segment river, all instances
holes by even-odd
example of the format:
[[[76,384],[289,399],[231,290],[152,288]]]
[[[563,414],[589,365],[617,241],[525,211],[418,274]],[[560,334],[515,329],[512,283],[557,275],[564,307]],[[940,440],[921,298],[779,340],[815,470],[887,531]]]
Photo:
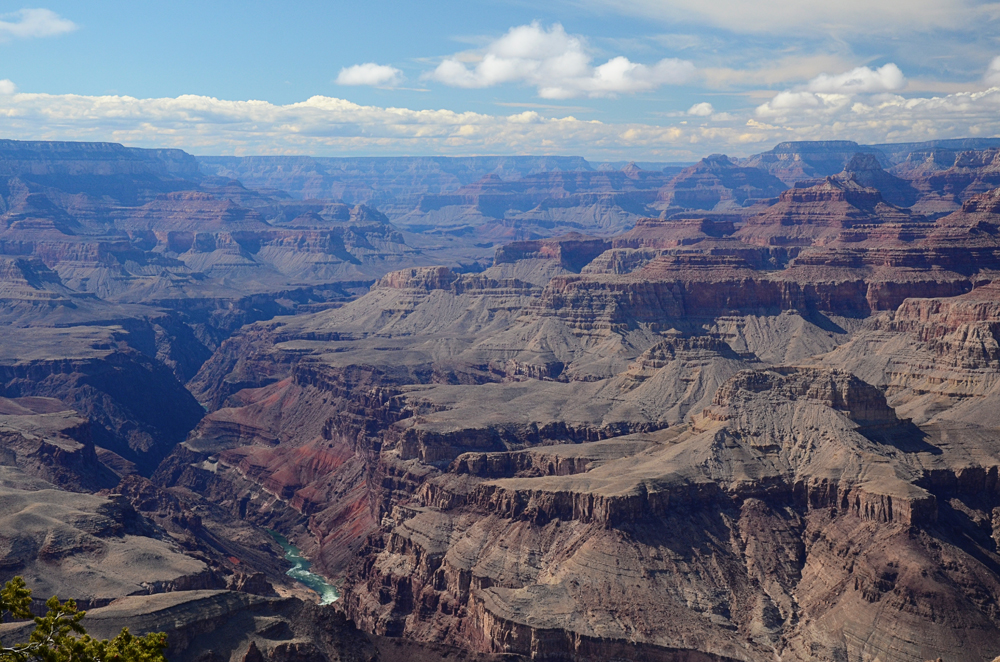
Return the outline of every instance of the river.
[[[267,530],[268,534],[280,545],[285,552],[285,559],[291,562],[293,566],[286,574],[315,592],[320,596],[320,605],[330,604],[339,599],[339,595],[335,587],[331,585],[322,577],[309,570],[311,563],[301,555],[301,551],[284,536],[275,531]]]

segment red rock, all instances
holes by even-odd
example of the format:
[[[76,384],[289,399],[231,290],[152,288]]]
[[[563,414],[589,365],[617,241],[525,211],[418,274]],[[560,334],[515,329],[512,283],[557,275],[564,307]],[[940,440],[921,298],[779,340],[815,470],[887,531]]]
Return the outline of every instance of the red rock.
[[[747,206],[755,201],[773,198],[787,188],[779,179],[757,168],[738,166],[725,155],[717,154],[705,158],[693,166],[685,169],[660,190],[656,203],[669,211],[673,208],[692,209],[710,209]]]
[[[750,218],[734,236],[745,242],[758,245],[808,246],[858,225],[880,225],[886,223],[911,223],[923,221],[922,217],[885,203],[877,190],[865,187],[852,180],[828,178],[824,183],[806,188],[794,188],[782,193],[777,204],[757,216]]]

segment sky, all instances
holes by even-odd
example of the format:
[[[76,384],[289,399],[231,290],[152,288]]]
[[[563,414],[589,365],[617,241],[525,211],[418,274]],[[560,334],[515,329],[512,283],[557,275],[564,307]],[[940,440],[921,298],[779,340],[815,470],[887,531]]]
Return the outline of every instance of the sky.
[[[872,144],[1000,134],[1000,2],[961,0],[773,0],[767,4],[737,0],[467,0],[332,2],[91,0],[27,6],[0,1],[0,138],[112,141],[139,147],[178,147],[195,154],[430,155],[517,154],[580,155],[592,160],[690,161],[714,152],[744,157],[786,140],[843,139]]]

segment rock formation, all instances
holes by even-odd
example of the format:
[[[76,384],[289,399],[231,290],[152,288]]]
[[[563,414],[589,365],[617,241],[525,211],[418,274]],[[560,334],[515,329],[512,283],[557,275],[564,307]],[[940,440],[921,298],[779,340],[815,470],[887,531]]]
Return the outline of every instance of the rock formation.
[[[657,202],[667,213],[684,209],[721,210],[745,207],[774,198],[786,188],[782,181],[758,168],[738,166],[725,155],[713,155],[682,171],[660,191]]]
[[[891,165],[882,151],[875,147],[863,146],[851,141],[832,141],[813,141],[783,142],[766,152],[752,156],[742,164],[747,167],[762,169],[789,185],[805,180],[825,177],[840,173],[857,153],[872,154],[884,168]]]
[[[843,172],[837,176],[843,179],[852,180],[865,188],[871,188],[879,191],[884,201],[898,207],[911,207],[918,201],[919,193],[909,181],[895,176],[885,171],[876,156],[872,154],[858,153],[845,166]]]

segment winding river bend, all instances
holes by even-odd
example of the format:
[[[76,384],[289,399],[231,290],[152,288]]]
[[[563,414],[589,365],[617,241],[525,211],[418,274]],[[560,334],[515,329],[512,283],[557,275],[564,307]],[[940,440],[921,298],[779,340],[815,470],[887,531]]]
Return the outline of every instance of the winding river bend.
[[[335,587],[331,585],[322,577],[309,570],[311,563],[301,555],[301,551],[284,536],[275,531],[267,530],[268,534],[280,545],[285,552],[285,558],[293,564],[292,568],[288,570],[286,574],[315,592],[320,596],[320,605],[330,604],[339,599],[339,595]]]

